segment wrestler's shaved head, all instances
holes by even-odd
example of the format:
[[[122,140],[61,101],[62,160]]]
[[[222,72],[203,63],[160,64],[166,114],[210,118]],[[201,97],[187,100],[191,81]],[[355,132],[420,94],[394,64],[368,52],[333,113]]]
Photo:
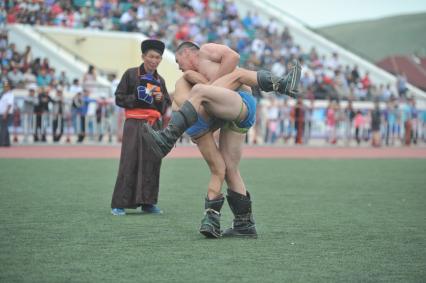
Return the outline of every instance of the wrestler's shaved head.
[[[179,53],[184,50],[187,49],[195,50],[199,50],[200,48],[196,43],[189,41],[185,41],[180,44],[179,45],[176,49],[175,53]]]

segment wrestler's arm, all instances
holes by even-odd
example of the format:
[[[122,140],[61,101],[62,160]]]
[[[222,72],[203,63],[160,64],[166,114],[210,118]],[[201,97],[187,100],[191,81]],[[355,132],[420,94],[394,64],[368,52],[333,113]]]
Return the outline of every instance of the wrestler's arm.
[[[218,71],[213,78],[210,79],[210,82],[213,82],[219,78],[223,76],[232,72],[237,66],[239,62],[240,58],[239,54],[230,48],[224,45],[216,44],[212,43],[208,43],[201,46],[200,51],[205,57],[209,60],[216,63],[219,63],[219,67]]]
[[[214,139],[212,132],[208,132],[197,139],[193,140],[197,145],[201,154],[209,167],[211,178],[209,182],[208,189],[208,196],[212,198],[219,196],[221,192],[222,183],[224,182],[224,177],[216,172],[221,170],[225,171],[225,163],[223,158],[218,149]],[[183,76],[176,82],[175,87],[174,98],[172,107],[174,111],[178,111],[181,106],[189,97],[189,93],[192,87],[191,83],[189,83]]]
[[[175,85],[175,90],[173,96],[173,108],[175,109],[179,109],[185,101],[189,99],[189,94],[192,87],[192,86],[184,77],[180,77],[177,81]]]
[[[207,78],[203,75],[202,74],[192,70],[185,71],[183,78],[187,79],[185,80],[193,85],[199,83],[205,84],[209,83]],[[251,93],[251,89],[249,86],[245,85],[241,85],[240,83],[236,83],[235,85],[231,84],[227,84],[225,81],[221,80],[217,80],[212,83],[212,84],[218,86],[231,89],[234,90],[241,90],[246,92]]]
[[[209,82],[207,78],[203,75],[202,74],[192,70],[187,70],[189,71],[185,71],[183,76],[185,80],[193,85],[197,84],[198,83],[206,84]]]

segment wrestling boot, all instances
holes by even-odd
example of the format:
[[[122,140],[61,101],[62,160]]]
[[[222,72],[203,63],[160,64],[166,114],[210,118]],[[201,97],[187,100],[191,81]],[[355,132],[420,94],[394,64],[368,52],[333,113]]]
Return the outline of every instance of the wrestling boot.
[[[170,152],[176,142],[183,133],[188,128],[196,122],[198,118],[198,114],[192,104],[188,101],[186,101],[179,110],[172,113],[171,119],[167,127],[158,131],[154,130],[147,122],[143,126],[146,131],[143,135],[143,139],[148,145],[151,149],[153,153],[157,158],[161,159]]]
[[[252,213],[252,205],[249,192],[247,192],[247,196],[242,195],[238,193],[232,191],[228,189],[227,200],[231,210],[234,215],[234,219],[231,228],[226,229],[222,234],[223,237],[240,237],[257,238],[257,233],[254,220]]]
[[[298,93],[298,88],[300,80],[301,74],[301,66],[299,61],[295,60],[292,67],[290,68],[289,72],[285,77],[281,78],[274,75],[269,71],[261,70],[257,72],[257,79],[260,89],[266,92],[270,92],[273,91],[277,93],[282,95],[284,94],[292,97],[296,97]]]
[[[221,217],[220,211],[224,202],[224,198],[222,195],[220,198],[212,200],[205,199],[205,211],[204,216],[201,222],[200,233],[204,235],[205,237],[210,238],[218,238],[221,236],[220,223],[220,215]]]

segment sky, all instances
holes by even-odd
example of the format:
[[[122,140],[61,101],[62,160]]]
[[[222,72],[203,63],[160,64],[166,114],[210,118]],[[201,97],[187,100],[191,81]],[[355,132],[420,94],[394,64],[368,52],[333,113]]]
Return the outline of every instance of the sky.
[[[282,9],[308,25],[315,28],[342,23],[365,20],[375,19],[394,15],[426,12],[426,0],[263,0],[269,2]]]

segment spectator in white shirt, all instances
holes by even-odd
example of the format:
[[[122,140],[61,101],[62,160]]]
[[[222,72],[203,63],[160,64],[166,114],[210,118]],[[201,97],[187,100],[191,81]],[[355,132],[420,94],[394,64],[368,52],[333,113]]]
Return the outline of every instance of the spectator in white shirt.
[[[14,96],[12,90],[11,92],[11,87],[10,82],[6,81],[3,84],[3,93],[0,99],[0,146],[6,147],[10,147],[10,137],[8,127],[12,120],[12,116],[14,108]]]
[[[282,77],[284,76],[286,71],[285,62],[285,58],[283,57],[281,57],[280,60],[274,63],[273,64],[271,70],[271,71],[275,76]]]

